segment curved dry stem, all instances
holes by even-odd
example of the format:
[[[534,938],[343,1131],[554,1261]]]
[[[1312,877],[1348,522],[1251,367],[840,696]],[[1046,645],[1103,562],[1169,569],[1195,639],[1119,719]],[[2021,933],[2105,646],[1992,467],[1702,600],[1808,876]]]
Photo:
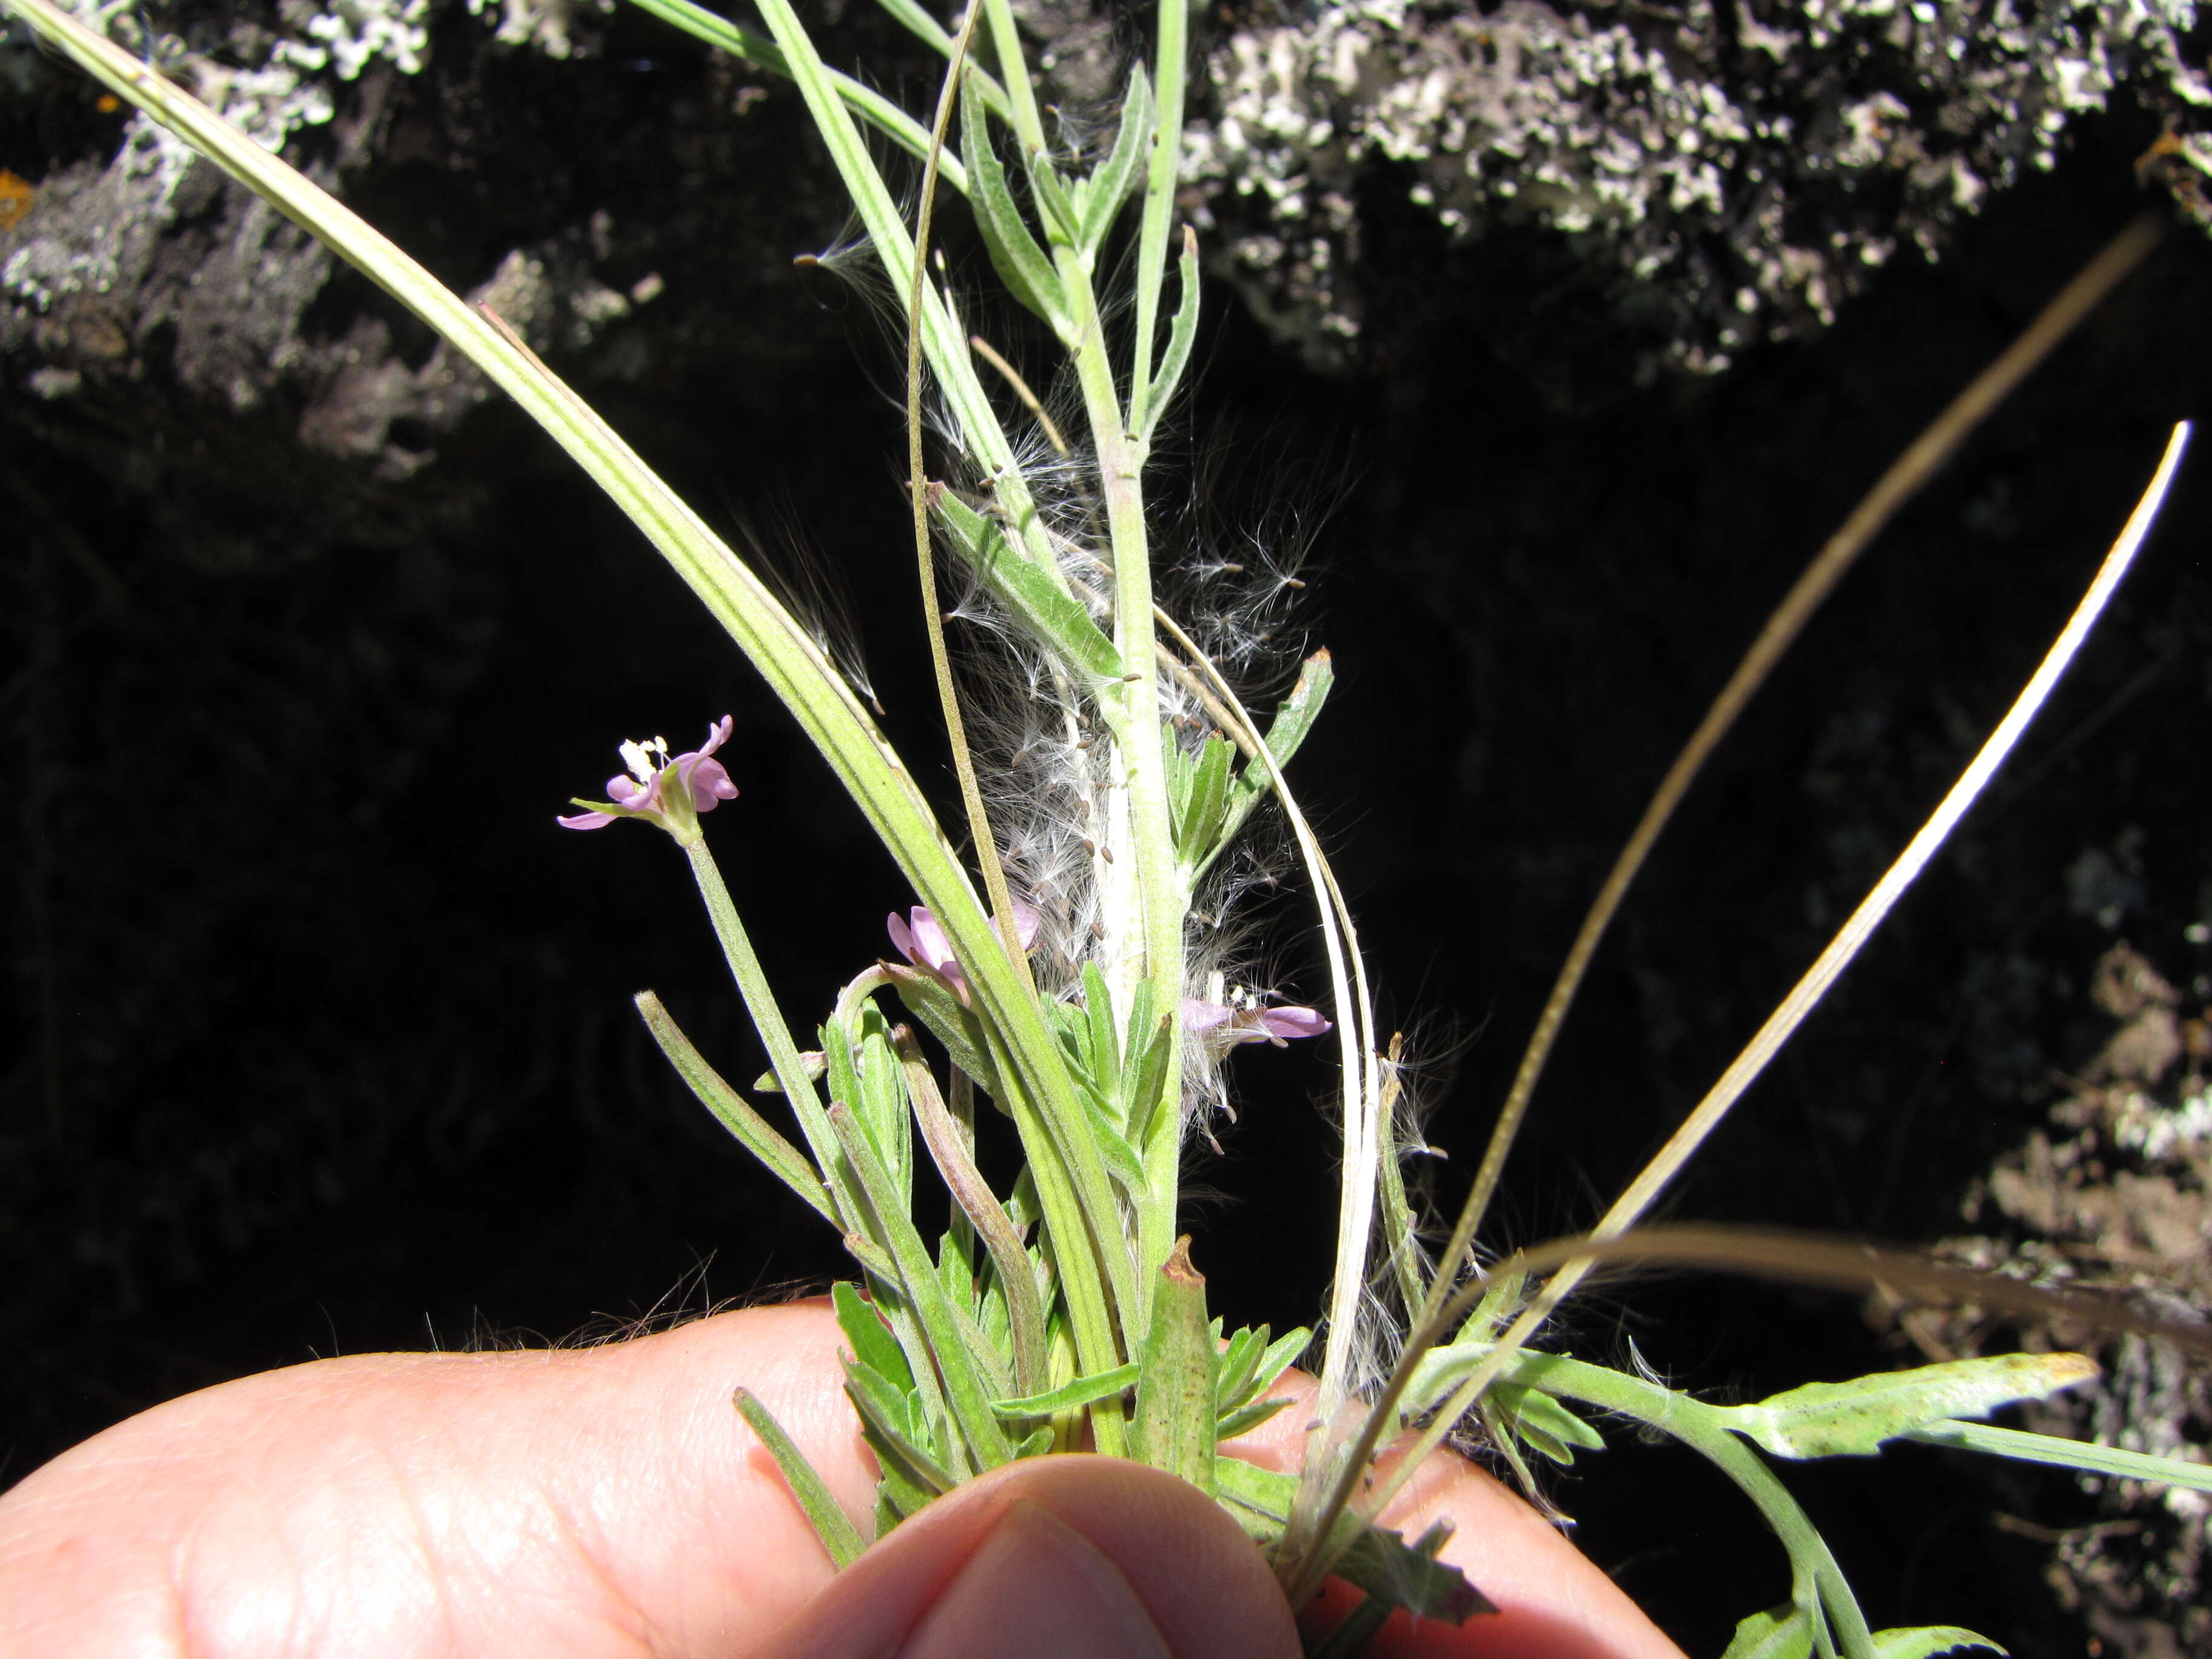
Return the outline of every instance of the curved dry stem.
[[[2162,504],[2191,431],[2186,422],[2176,427],[2155,473],[2071,618],[2004,718],[1923,828],[1738,1058],[1594,1229],[1594,1240],[1617,1238],[1634,1224],[1819,1001],[1936,853],[2014,748],[2081,646],[2136,556]],[[1376,1514],[1588,1271],[1587,1258],[1569,1260],[1421,1433],[1408,1455],[1391,1475],[1361,1494],[1362,1512]],[[1332,1497],[1332,1510],[1349,1503],[1387,1424],[1395,1418],[1418,1358],[1445,1337],[1452,1311],[1471,1309],[1480,1287],[1472,1284],[1428,1311],[1366,1424]],[[1293,1601],[1318,1585],[1320,1574],[1310,1568],[1291,1585]]]
[[[937,585],[925,463],[921,403],[923,347],[921,317],[936,191],[950,120],[982,6],[974,3],[954,38],[931,130],[918,210],[908,314],[907,418],[910,495],[925,623],[939,697],[977,862],[1004,951],[1023,988],[1036,1000],[1036,984],[1025,953],[1020,949],[1007,884],[976,774],[950,660]]]
[[[2164,232],[2161,221],[2147,214],[2135,221],[2062,290],[2021,336],[1950,404],[1876,482],[1782,600],[1659,784],[1586,915],[1537,1019],[1431,1289],[1427,1312],[1439,1305],[1474,1242],[1539,1079],[1594,954],[1646,858],[1698,773],[1820,605],[1893,514],[1947,462],[1977,427],[2102,299],[2152,251]]]
[[[1316,890],[1316,907],[1338,1017],[1341,1068],[1346,1085],[1343,1108],[1345,1153],[1335,1262],[1316,1409],[1316,1443],[1310,1449],[1300,1498],[1278,1553],[1278,1570],[1299,1560],[1313,1540],[1328,1534],[1300,1522],[1317,1511],[1305,1486],[1318,1493],[1327,1464],[1325,1443],[1349,1395],[1351,1363],[1368,1261],[1382,1158],[1395,1155],[1389,1123],[1382,1115],[1382,1083],[1370,987],[1353,919],[1333,868],[1252,716],[1212,660],[1170,616],[1156,610],[1156,622],[1188,655],[1195,674],[1212,690],[1206,706],[1217,718],[1229,714],[1231,736],[1266,770],[1291,826]]]

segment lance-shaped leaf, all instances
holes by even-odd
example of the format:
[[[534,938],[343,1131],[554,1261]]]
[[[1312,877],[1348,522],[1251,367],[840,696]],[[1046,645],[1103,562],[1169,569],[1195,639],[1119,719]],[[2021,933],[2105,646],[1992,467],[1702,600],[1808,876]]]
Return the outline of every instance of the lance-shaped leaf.
[[[903,1352],[896,1338],[877,1312],[848,1282],[840,1281],[832,1286],[833,1308],[842,1332],[850,1346],[854,1357],[903,1390],[913,1387],[914,1378]]]
[[[1128,1048],[1123,1065],[1124,1103],[1122,1114],[1130,1142],[1140,1149],[1148,1149],[1156,1135],[1172,1126],[1176,1120],[1176,1103],[1169,1097],[1180,1081],[1172,1074],[1176,1034],[1167,1014],[1152,1014],[1152,981],[1141,982],[1133,1000]]]
[[[1723,1659],[1810,1659],[1814,1640],[1813,1621],[1808,1610],[1792,1603],[1751,1615],[1740,1621]]]
[[[1486,1397],[1494,1422],[1550,1461],[1562,1466],[1572,1465],[1574,1449],[1603,1449],[1605,1442],[1596,1430],[1552,1397],[1539,1391],[1511,1384],[1493,1384]]]
[[[1079,676],[1102,682],[1118,681],[1123,672],[1121,655],[1084,605],[1071,593],[1060,573],[1038,567],[995,524],[941,485],[932,485],[928,498],[939,524],[946,529],[963,564],[1001,604],[1020,618],[1027,632],[1057,652],[1066,666]]]
[[[895,964],[884,964],[882,970],[906,1007],[926,1024],[945,1048],[954,1066],[991,1097],[1002,1111],[1006,1109],[997,1070],[974,1012],[961,1003],[939,979],[920,970]]]
[[[1133,69],[1113,149],[1090,180],[1080,205],[1079,251],[1088,258],[1096,256],[1137,178],[1139,163],[1148,149],[1154,122],[1150,82],[1141,64]]]
[[[1841,1382],[1808,1384],[1759,1402],[1719,1411],[1725,1425],[1773,1455],[1791,1459],[1874,1455],[1883,1443],[1935,1421],[1960,1417],[1978,1417],[2008,1403],[2043,1397],[2097,1376],[2096,1364],[2083,1355],[2021,1353],[1942,1364]]]
[[[645,991],[634,1000],[658,1046],[696,1097],[766,1167],[841,1232],[845,1225],[807,1158],[765,1121],[708,1065],[652,991]]]
[[[902,1026],[893,1035],[909,1097],[926,1144],[951,1195],[989,1254],[1006,1299],[1014,1355],[1014,1373],[1022,1389],[1033,1390],[1046,1378],[1048,1364],[1044,1316],[1030,1261],[1017,1230],[977,1168],[912,1033]]]
[[[866,1550],[866,1543],[830,1492],[826,1483],[758,1398],[740,1386],[734,1393],[734,1405],[775,1461],[787,1485],[834,1564],[840,1569],[848,1565]]]
[[[1011,1458],[1011,1449],[988,1407],[994,1392],[987,1388],[922,1243],[881,1159],[849,1107],[834,1101],[829,1110],[832,1127],[855,1171],[901,1275],[902,1290],[913,1306],[943,1385],[946,1405],[978,1472],[999,1466]]]
[[[1142,1358],[1133,1429],[1133,1449],[1142,1460],[1212,1494],[1215,1490],[1217,1346],[1206,1309],[1205,1281],[1191,1264],[1188,1237],[1179,1237],[1161,1269],[1152,1300],[1150,1327]]]
[[[1073,343],[1073,327],[1064,292],[1049,257],[1031,234],[1010,190],[985,123],[981,95],[970,94],[963,88],[962,97],[963,154],[968,166],[970,186],[968,194],[990,259],[1012,297],[1051,325],[1063,342]]]
[[[1109,988],[1095,960],[1087,957],[1083,965],[1084,1012],[1089,1030],[1091,1080],[1113,1106],[1117,1121],[1121,1121],[1123,1104],[1120,1097],[1121,1049]]]
[[[909,1516],[957,1484],[956,1474],[940,1464],[922,1443],[927,1437],[919,1430],[910,1394],[901,1394],[870,1368],[855,1362],[848,1364],[846,1392],[860,1419],[864,1439],[877,1457],[880,1474],[878,1536],[884,1528],[881,1510],[887,1507],[893,1520]]]
[[[1176,790],[1176,842],[1179,860],[1189,870],[1205,866],[1218,847],[1229,809],[1234,744],[1217,735],[1208,735],[1194,760],[1177,750],[1170,782],[1181,785]]]
[[[1257,1342],[1247,1372],[1238,1377],[1233,1388],[1224,1380],[1219,1400],[1220,1409],[1224,1413],[1243,1407],[1277,1382],[1310,1343],[1312,1333],[1305,1328],[1295,1328],[1280,1338],[1269,1341],[1269,1327],[1262,1326],[1256,1334]],[[1240,1331],[1239,1339],[1252,1334]]]
[[[1147,447],[1188,363],[1197,331],[1200,299],[1196,232],[1185,225],[1178,274],[1180,295],[1177,311],[1171,322],[1169,338],[1154,380],[1147,388],[1139,431],[1139,441]]]
[[[1126,1392],[1137,1385],[1142,1366],[1133,1362],[1098,1376],[1077,1378],[1056,1389],[1017,1399],[993,1401],[993,1411],[1003,1419],[1011,1420],[1047,1416],[1079,1409]]]
[[[1324,647],[1305,661],[1289,696],[1279,705],[1264,739],[1279,768],[1285,767],[1316,720],[1334,682],[1333,659]],[[1266,768],[1248,758],[1231,787],[1224,822],[1208,863],[1233,837],[1272,787]]]

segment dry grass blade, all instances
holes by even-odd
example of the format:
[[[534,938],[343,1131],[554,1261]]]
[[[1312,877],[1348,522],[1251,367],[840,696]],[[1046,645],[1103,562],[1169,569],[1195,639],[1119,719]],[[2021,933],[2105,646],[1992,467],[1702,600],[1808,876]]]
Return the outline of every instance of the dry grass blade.
[[[950,662],[937,586],[923,447],[921,318],[936,190],[947,131],[970,46],[983,7],[975,0],[955,38],[933,119],[919,203],[908,314],[907,415],[910,494],[924,618],[937,688],[976,860],[1005,951],[1022,987],[1034,1001],[1036,993],[1030,963],[1019,945],[1011,897],[975,766]]]
[[[2100,301],[2153,250],[2163,232],[2160,220],[2147,215],[2133,222],[2063,289],[2015,342],[1952,402],[1879,479],[1783,599],[1661,782],[1587,913],[1535,1024],[1433,1285],[1426,1311],[1433,1314],[1474,1242],[1540,1074],[1595,952],[1641,866],[1697,774],[1819,606],[1888,520],[1951,457],[1975,428]]]
[[[1593,1231],[1593,1240],[1614,1239],[1632,1227],[1831,986],[1926,865],[2011,751],[2087,636],[2156,519],[2187,443],[2191,428],[2178,425],[2148,485],[2075,611],[2008,714],[1917,836],[1741,1054]],[[1433,1419],[1395,1473],[1361,1498],[1364,1513],[1379,1512],[1425,1455],[1589,1271],[1586,1257],[1572,1257],[1516,1321],[1491,1356],[1471,1374]],[[1407,1344],[1404,1356],[1363,1431],[1357,1459],[1343,1470],[1335,1498],[1348,1504],[1364,1466],[1396,1411],[1415,1362],[1448,1334],[1452,1313],[1471,1308],[1480,1287],[1471,1285],[1431,1310]],[[1308,1567],[1292,1584],[1293,1598],[1318,1586],[1320,1577]]]
[[[2149,1310],[2122,1294],[2048,1287],[1994,1273],[1943,1263],[1911,1250],[1771,1229],[1684,1225],[1637,1229],[1610,1238],[1569,1237],[1518,1252],[1499,1263],[1499,1271],[1540,1273],[1571,1264],[1702,1268],[1784,1282],[1849,1290],[1882,1289],[1906,1304],[1972,1305],[1993,1314],[2027,1316],[2102,1336],[2136,1335],[2158,1340],[2198,1358],[2212,1359],[2212,1318],[2192,1321]],[[1471,1310],[1482,1287],[1470,1285],[1453,1302],[1459,1316]]]

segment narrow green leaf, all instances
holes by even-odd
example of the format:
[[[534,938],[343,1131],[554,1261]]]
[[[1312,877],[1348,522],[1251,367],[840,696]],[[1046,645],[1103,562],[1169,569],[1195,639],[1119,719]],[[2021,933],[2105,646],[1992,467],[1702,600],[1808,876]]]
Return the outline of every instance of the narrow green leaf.
[[[899,1270],[905,1291],[921,1322],[928,1350],[943,1383],[946,1405],[978,1473],[1008,1461],[1012,1451],[988,1407],[993,1394],[979,1374],[977,1356],[971,1352],[934,1273],[934,1267],[902,1202],[904,1196],[891,1187],[889,1173],[848,1105],[834,1101],[829,1109],[831,1125],[854,1169]]]
[[[1017,1229],[981,1174],[910,1031],[902,1026],[896,1046],[907,1078],[907,1091],[933,1158],[953,1200],[984,1244],[995,1269],[1006,1313],[1014,1353],[1014,1372],[1024,1387],[1035,1387],[1048,1376],[1044,1317],[1030,1261]],[[963,1287],[960,1301],[968,1303],[971,1294]]]
[[[844,1225],[809,1160],[758,1114],[708,1064],[651,990],[639,994],[634,1000],[660,1050],[699,1101],[771,1172],[842,1232]]]
[[[1252,1401],[1231,1411],[1218,1419],[1215,1429],[1216,1441],[1227,1441],[1246,1433],[1271,1419],[1291,1403],[1289,1397],[1282,1396]]]
[[[902,1348],[875,1309],[860,1295],[855,1285],[841,1280],[832,1285],[833,1307],[837,1321],[855,1359],[880,1375],[902,1392],[913,1387],[914,1378]]]
[[[1741,1620],[1723,1659],[1810,1659],[1814,1639],[1813,1622],[1808,1610],[1792,1602]]]
[[[1096,256],[1136,179],[1139,162],[1148,151],[1154,122],[1150,82],[1141,64],[1133,69],[1113,149],[1089,181],[1078,207],[1080,226],[1078,246],[1086,257]]]
[[[799,1056],[805,1076],[817,1082],[823,1076],[826,1068],[824,1056],[818,1051],[802,1051]],[[761,1074],[754,1079],[751,1087],[755,1092],[778,1094],[784,1092],[781,1081],[772,1070]]]
[[[951,1490],[957,1480],[915,1441],[901,1401],[885,1398],[879,1376],[864,1382],[859,1367],[848,1367],[847,1393],[860,1418],[864,1439],[878,1459],[880,1474],[879,1494],[901,1516],[910,1515],[933,1498]]]
[[[1980,1416],[2003,1405],[2045,1396],[2095,1377],[2096,1364],[2082,1355],[2021,1353],[1946,1363],[1842,1382],[1808,1384],[1754,1404],[1723,1410],[1725,1425],[1778,1457],[1793,1458],[1874,1455],[1883,1443],[1924,1425],[1946,1419]]]
[[[871,1139],[883,1153],[896,1189],[910,1196],[915,1189],[911,1125],[900,1063],[892,1052],[888,1023],[871,998],[860,1012],[855,1046],[857,1052],[854,1065],[860,1085],[857,1107],[867,1124]]]
[[[1312,1332],[1306,1328],[1299,1327],[1292,1329],[1267,1345],[1255,1364],[1247,1398],[1255,1395],[1275,1384],[1312,1342]]]
[[[1133,1195],[1141,1195],[1146,1191],[1147,1180],[1141,1158],[1112,1119],[1111,1108],[1102,1103],[1091,1091],[1085,1087],[1079,1091],[1097,1151],[1109,1175]]]
[[[640,9],[714,46],[769,72],[791,78],[792,71],[784,54],[771,40],[686,0],[631,0]],[[826,72],[828,80],[853,113],[883,133],[917,159],[927,161],[930,138],[928,130],[890,99],[834,69]],[[964,196],[968,188],[965,171],[957,155],[947,151],[939,157],[939,176]],[[1003,100],[1003,90],[993,81],[984,88],[985,98]]]
[[[1170,1076],[1174,1034],[1165,1016],[1153,1020],[1148,1031],[1133,1023],[1136,1013],[1150,1014],[1150,981],[1142,983],[1135,997],[1131,1036],[1133,1048],[1142,1036],[1143,1049],[1133,1065],[1125,1064],[1126,1117],[1131,1142],[1147,1148],[1164,1125],[1172,1123],[1176,1106],[1168,1097],[1170,1090],[1179,1086],[1179,1079]]]
[[[1000,1419],[1008,1420],[1050,1415],[1081,1408],[1135,1387],[1141,1366],[1133,1362],[1101,1376],[1077,1378],[1054,1389],[1023,1398],[993,1401],[992,1409]]]
[[[1234,745],[1218,734],[1207,736],[1191,769],[1188,790],[1180,805],[1176,839],[1181,861],[1188,868],[1202,867],[1209,860],[1218,843],[1220,833],[1227,812]]]
[[[1184,1480],[1212,1495],[1214,1492],[1217,1349],[1206,1308],[1205,1281],[1191,1264],[1188,1237],[1179,1238],[1160,1271],[1152,1301],[1150,1328],[1142,1358],[1133,1427],[1133,1451],[1146,1463]]]
[[[1070,593],[1058,573],[1043,570],[1026,558],[1018,544],[1004,535],[996,523],[974,509],[951,491],[934,486],[930,493],[933,507],[964,564],[999,601],[1018,617],[1032,636],[1057,651],[1065,665],[1081,677],[1101,681],[1119,681],[1123,672],[1121,655],[1083,603]]]
[[[1084,1009],[1089,1024],[1091,1072],[1093,1081],[1120,1113],[1121,1043],[1115,1019],[1110,990],[1094,959],[1086,957],[1083,968]]]
[[[962,94],[963,153],[969,170],[969,198],[992,264],[1013,298],[1048,323],[1064,341],[1073,330],[1065,295],[1050,258],[1032,235],[1012,194],[985,124],[985,107],[981,96],[968,96]]]
[[[1928,1443],[2071,1468],[2096,1474],[2212,1492],[2212,1466],[2015,1430],[1972,1423],[1945,1421],[1924,1425],[1905,1432],[1904,1437]]]
[[[1190,359],[1200,318],[1200,291],[1196,233],[1186,225],[1178,275],[1179,302],[1155,380],[1148,391],[1139,432],[1139,440],[1147,446],[1170,403]]]
[[[1255,1378],[1256,1365],[1271,1334],[1270,1328],[1264,1325],[1257,1328],[1242,1328],[1228,1339],[1218,1362],[1216,1407],[1218,1413],[1225,1413],[1245,1402],[1262,1385]],[[1214,1321],[1214,1334],[1219,1338],[1220,1320]]]
[[[1289,696],[1279,706],[1264,738],[1279,768],[1285,768],[1305,738],[1325,702],[1334,678],[1333,661],[1325,648],[1306,659]],[[1249,815],[1273,787],[1265,767],[1249,758],[1240,769],[1230,793],[1230,801],[1215,852],[1228,845]]]
[[[1005,1110],[997,1069],[991,1060],[974,1012],[964,1006],[937,979],[917,969],[888,963],[884,970],[905,1007],[925,1024],[945,1048],[951,1063]]]
[[[823,1480],[757,1397],[740,1386],[733,1395],[736,1407],[775,1461],[790,1489],[836,1568],[848,1566],[868,1546],[834,1498]]]
[[[1081,216],[1070,193],[1068,183],[1058,171],[1047,151],[1040,146],[1023,145],[1025,172],[1049,242],[1075,249],[1079,240]]]
[[[1603,1449],[1605,1442],[1595,1429],[1558,1401],[1540,1391],[1511,1384],[1492,1384],[1488,1395],[1501,1422],[1530,1446],[1554,1462],[1565,1466],[1572,1464],[1573,1449]]]
[[[1036,1429],[1016,1445],[1013,1455],[1017,1461],[1044,1455],[1053,1450],[1054,1443],[1054,1430],[1048,1425]]]
[[[2007,1650],[1984,1637],[1958,1626],[1899,1627],[1874,1632],[1873,1639],[1878,1659],[1934,1659],[1934,1656],[1962,1650],[1981,1650],[2003,1656]]]

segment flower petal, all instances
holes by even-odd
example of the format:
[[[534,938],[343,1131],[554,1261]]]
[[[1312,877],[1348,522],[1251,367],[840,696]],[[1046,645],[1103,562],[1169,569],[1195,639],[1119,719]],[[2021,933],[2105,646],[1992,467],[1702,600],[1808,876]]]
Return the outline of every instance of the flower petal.
[[[712,811],[720,801],[737,799],[739,792],[720,763],[702,753],[678,758],[678,772],[690,788],[696,811]]]
[[[1260,1020],[1270,1036],[1278,1040],[1303,1038],[1320,1036],[1333,1029],[1332,1023],[1314,1008],[1299,1006],[1280,1006],[1261,1010]]]
[[[932,911],[926,907],[915,906],[910,913],[913,936],[921,954],[919,962],[950,976],[957,976],[959,971],[957,959],[945,934]]]
[[[895,913],[887,915],[887,933],[891,942],[908,963],[919,966],[923,965],[918,953],[919,945],[906,921]]]
[[[1196,998],[1186,997],[1182,1004],[1183,1025],[1186,1030],[1196,1034],[1212,1030],[1229,1022],[1234,1012],[1226,1006]]]

